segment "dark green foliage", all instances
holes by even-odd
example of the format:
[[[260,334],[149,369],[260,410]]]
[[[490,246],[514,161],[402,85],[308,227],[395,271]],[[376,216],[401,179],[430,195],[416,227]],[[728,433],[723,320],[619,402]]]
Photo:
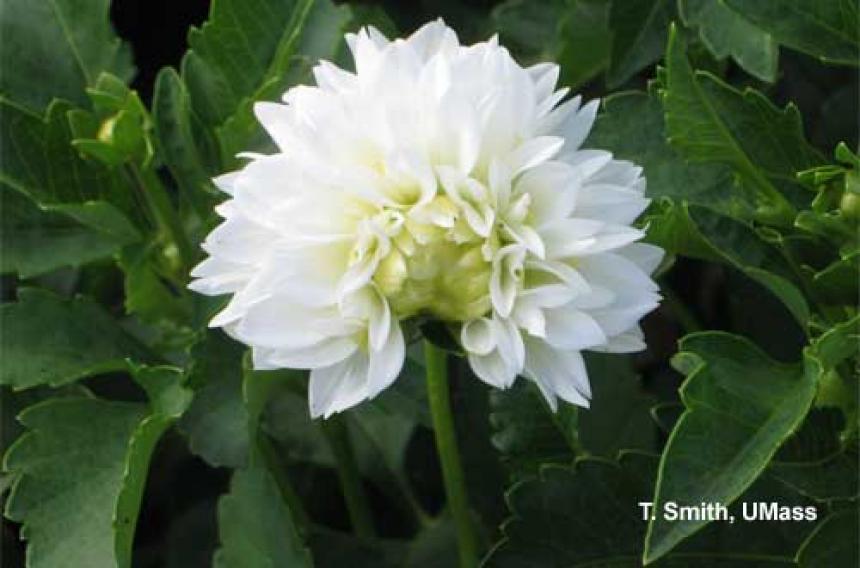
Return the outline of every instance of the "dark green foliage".
[[[308,415],[306,371],[252,371],[246,347],[205,326],[225,299],[207,299],[186,290],[201,238],[219,222],[213,208],[224,198],[211,179],[237,166],[236,152],[274,148],[252,114],[255,101],[277,101],[287,88],[314,81],[310,70],[319,58],[351,66],[343,35],[369,23],[397,37],[440,15],[468,43],[496,34],[524,66],[552,59],[560,65],[560,84],[604,102],[585,146],[643,166],[650,206],[639,223],[668,256],[657,273],[665,304],[643,322],[648,350],[636,355],[586,353],[593,394],[590,409],[562,404],[553,414],[535,386],[523,377],[508,390],[491,390],[470,373],[449,326],[421,321],[409,330],[450,351],[452,405],[473,518],[485,567],[788,566],[845,568],[858,565],[858,377],[860,250],[860,164],[857,129],[858,8],[850,0],[436,0],[429,2],[298,0],[212,0],[207,20],[190,31],[178,68],[163,67],[134,92],[132,50],[113,30],[109,0],[0,0],[0,266],[3,300],[0,306],[1,496],[9,524],[3,536],[4,565],[32,567],[455,567],[457,531],[444,499],[424,381],[423,359],[412,348],[397,383],[325,429]],[[644,519],[640,503],[696,505],[704,501],[726,504],[735,521]],[[355,534],[343,488],[344,447],[352,454],[357,491],[371,504],[372,537]],[[816,512],[796,522],[743,520],[746,505],[764,502]]]

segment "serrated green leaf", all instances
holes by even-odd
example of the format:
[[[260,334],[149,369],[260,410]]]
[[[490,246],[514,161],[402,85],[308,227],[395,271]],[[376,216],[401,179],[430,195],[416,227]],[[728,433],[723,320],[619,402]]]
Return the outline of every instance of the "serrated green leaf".
[[[858,8],[857,3],[852,0],[757,0],[753,2],[741,0],[723,0],[727,6],[748,20],[771,34],[779,43],[817,57],[826,62],[856,66],[860,65],[858,54],[860,47]]]
[[[4,116],[0,124],[0,181],[29,196],[41,206],[78,205],[94,201],[106,201],[134,220],[140,220],[139,208],[135,205],[134,196],[118,173],[110,170],[93,161],[82,160],[71,144],[73,136],[67,115],[72,108],[68,103],[56,101],[49,106],[43,117],[13,103],[0,94],[0,115]]]
[[[797,553],[796,560],[797,565],[802,568],[815,568],[827,566],[835,567],[840,566],[850,567],[860,565],[860,511],[855,503],[849,508],[832,513],[816,529],[803,544]]]
[[[792,365],[776,363],[746,339],[720,332],[704,332],[687,336],[681,341],[679,353],[673,361],[676,367],[688,377],[681,389],[681,397],[686,409],[673,430],[662,456],[653,505],[659,510],[668,502],[695,504],[702,502],[733,503],[762,472],[781,444],[801,422],[813,400],[820,367],[814,364],[807,369],[800,363]],[[673,523],[659,516],[649,523],[644,555],[646,563],[661,558],[686,538],[705,526],[706,520]],[[704,454],[701,450],[704,439],[713,440]],[[719,439],[712,437],[712,432],[719,432]]]
[[[560,84],[574,88],[586,82],[605,69],[608,64],[611,39],[608,22],[610,0],[555,0],[548,2],[536,2],[529,0],[508,0],[494,7],[492,12],[493,28],[499,32],[502,43],[513,51],[521,62],[534,63],[550,60],[556,61],[561,68]]]
[[[805,297],[789,278],[794,277],[784,259],[770,244],[765,241],[746,223],[699,206],[669,203],[662,203],[657,206],[649,217],[650,222],[648,240],[674,253],[710,261],[724,263],[738,270],[768,290],[782,302],[800,326],[805,327],[809,320],[810,310]]]
[[[520,380],[510,389],[492,391],[490,395],[491,408],[490,421],[495,431],[491,439],[494,446],[502,455],[501,459],[513,481],[537,474],[541,465],[550,463],[570,464],[576,456],[581,454],[579,435],[577,428],[577,409],[571,405],[562,403],[554,415],[533,384]]]
[[[609,68],[607,74],[607,83],[610,88],[616,88],[624,83],[639,71],[659,60],[662,53],[666,35],[675,10],[675,3],[669,0],[635,0],[619,1],[612,1],[609,16],[609,27],[613,35]]]
[[[192,108],[187,91],[178,74],[171,68],[166,68],[159,72],[155,82],[152,107],[152,113],[156,136],[159,142],[163,159],[196,213],[204,220],[208,218],[215,199],[211,178],[220,168],[219,150],[211,132],[205,129],[200,119]]]
[[[860,469],[858,469],[858,457],[857,448],[853,447],[835,454],[822,460],[813,462],[785,463],[774,463],[768,468],[769,473],[787,485],[792,487],[799,492],[812,498],[823,501],[835,499],[856,499],[860,493]]]
[[[630,359],[616,354],[586,353],[585,358],[593,392],[590,409],[579,410],[579,431],[582,444],[586,451],[593,455],[615,458],[618,452],[625,449],[655,450],[657,442],[657,433],[648,411],[655,401],[653,396],[644,391],[640,379],[634,371]]]
[[[109,21],[110,0],[5,0],[0,6],[0,35],[3,39],[3,48],[0,52],[0,93],[40,113],[55,98],[61,98],[83,106],[88,104],[85,88],[94,85],[101,72],[108,71],[128,81],[134,73],[130,51],[115,35]]]
[[[610,150],[617,159],[629,160],[642,167],[647,178],[646,195],[654,199],[664,197],[708,207],[730,216],[742,218],[750,218],[754,210],[753,205],[745,194],[730,190],[733,182],[730,170],[723,165],[691,163],[683,158],[666,142],[663,109],[659,98],[653,93],[635,91],[610,95],[603,102],[602,109],[584,146],[590,148]]]
[[[218,0],[212,4],[208,21],[199,29],[193,29],[189,35],[190,50],[183,59],[181,70],[182,79],[188,91],[193,109],[208,126],[218,129],[224,165],[231,164],[236,153],[253,147],[267,140],[253,116],[252,103],[259,100],[273,100],[281,95],[288,86],[305,77],[308,67],[301,65],[301,58],[313,63],[318,58],[335,59],[342,44],[342,34],[349,20],[348,8],[335,7],[329,0],[292,0],[287,2],[272,0],[255,0],[251,3],[232,0]]]
[[[277,567],[290,568],[309,567],[313,565],[310,553],[301,540],[294,524],[292,514],[282,499],[277,483],[265,469],[255,468],[236,471],[231,482],[230,492],[220,499],[218,510],[219,532],[222,546],[216,553],[214,566],[218,568],[270,568]]]
[[[18,389],[42,385],[59,386],[94,374],[127,369],[127,359],[137,362],[152,362],[152,357],[143,345],[126,333],[100,305],[85,297],[66,300],[46,291],[34,288],[19,289],[19,301],[0,305],[0,350],[4,354],[0,361],[0,383]]]
[[[189,385],[197,391],[194,401],[179,422],[179,428],[187,437],[190,450],[212,466],[238,468],[247,466],[251,441],[248,425],[249,415],[242,396],[243,372],[242,359],[245,348],[218,331],[209,331],[201,342],[192,349],[192,357],[194,364],[189,376]]]
[[[559,45],[554,58],[561,67],[560,83],[575,88],[587,82],[606,69],[609,64],[612,37],[609,27],[609,11],[611,2],[607,0],[575,0],[567,3],[567,9],[562,15],[559,32]]]
[[[77,267],[93,261],[111,257],[123,246],[136,240],[140,237],[123,215],[105,202],[89,202],[81,206],[86,209],[86,223],[58,210],[43,209],[23,194],[2,185],[0,193],[0,272],[7,273],[14,272],[23,278],[29,278],[67,266]],[[111,226],[117,223],[123,227],[117,233]]]
[[[686,25],[697,27],[702,41],[717,59],[723,59],[730,56],[747,72],[764,81],[773,82],[776,77],[778,58],[778,48],[771,36],[728,8],[719,0],[679,0],[679,12]]]
[[[648,240],[672,253],[728,264],[765,287],[783,302],[801,326],[805,326],[809,316],[809,309],[803,295],[790,280],[796,276],[779,252],[757,234],[747,221],[755,216],[755,202],[747,192],[735,191],[731,171],[723,164],[691,163],[681,158],[675,150],[666,143],[664,136],[665,126],[660,103],[654,95],[638,92],[609,96],[584,146],[611,150],[617,158],[629,160],[642,166],[648,178],[647,195],[653,198],[671,198],[674,202],[659,201],[652,207],[648,220]]]
[[[748,199],[757,204],[757,219],[770,223],[789,226],[794,222],[795,207],[806,207],[809,201],[806,190],[798,184],[795,174],[820,162],[822,158],[805,142],[800,116],[795,106],[789,105],[784,109],[779,109],[760,93],[751,89],[740,92],[706,71],[693,72],[685,52],[685,43],[674,27],[670,33],[666,59],[664,102],[667,135],[670,142],[685,158],[698,162],[725,164],[731,168],[741,181],[738,188],[749,193]]]
[[[621,454],[618,462],[593,458],[579,459],[573,467],[551,465],[542,469],[539,476],[514,485],[506,496],[512,516],[502,526],[504,537],[493,549],[483,565],[487,568],[561,568],[603,566],[622,567],[641,566],[642,539],[646,524],[640,503],[649,502],[657,468],[657,456],[633,452]],[[792,552],[812,529],[812,523],[743,523],[739,518],[737,523],[714,523],[653,566],[698,567],[737,566],[760,567],[765,557],[769,566],[792,566]],[[746,502],[776,502],[789,506],[810,506],[812,502],[771,479],[765,478],[755,483],[743,497]],[[739,507],[732,507],[730,513],[740,518]]]
[[[179,371],[169,368],[136,369],[136,376],[152,398],[151,405],[75,397],[50,399],[29,408],[20,415],[20,420],[29,431],[9,450],[4,460],[4,469],[15,474],[17,479],[8,500],[5,513],[7,517],[24,525],[22,534],[28,542],[28,566],[35,568],[61,566],[115,566],[126,568],[131,565],[131,552],[138,511],[152,451],[161,435],[188,403],[189,392],[182,388]]]
[[[135,314],[145,322],[155,324],[168,320],[174,323],[187,322],[190,316],[190,306],[187,300],[187,296],[183,297],[183,291],[177,289],[156,270],[157,263],[153,256],[153,246],[132,245],[123,248],[118,258],[119,264],[124,273],[125,309],[128,314]]]

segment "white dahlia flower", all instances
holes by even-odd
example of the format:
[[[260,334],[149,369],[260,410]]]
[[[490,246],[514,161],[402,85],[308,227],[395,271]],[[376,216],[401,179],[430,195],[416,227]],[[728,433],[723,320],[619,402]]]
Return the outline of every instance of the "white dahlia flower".
[[[281,103],[257,102],[255,114],[280,150],[274,155],[252,155],[245,167],[214,180],[231,198],[216,209],[225,221],[209,235],[202,247],[211,255],[193,270],[191,289],[209,295],[232,294],[229,304],[210,322],[252,348],[255,368],[310,368],[309,402],[312,416],[329,416],[377,395],[397,378],[404,360],[405,344],[401,321],[420,316],[446,321],[460,341],[475,374],[490,385],[505,389],[520,374],[535,382],[554,409],[558,398],[586,407],[591,393],[581,350],[628,352],[645,348],[637,321],[659,304],[658,286],[648,277],[661,259],[661,249],[637,242],[644,234],[630,225],[647,206],[641,169],[604,151],[580,148],[592,125],[599,103],[566,98],[568,89],[555,89],[560,69],[552,63],[522,68],[495,39],[465,47],[442,21],[427,24],[408,38],[389,41],[372,27],[346,37],[356,64],[353,73],[323,61],[313,70],[317,86],[298,86],[287,91]]]

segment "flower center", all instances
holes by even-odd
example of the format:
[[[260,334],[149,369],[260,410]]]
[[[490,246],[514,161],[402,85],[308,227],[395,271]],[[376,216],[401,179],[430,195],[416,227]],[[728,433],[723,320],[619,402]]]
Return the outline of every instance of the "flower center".
[[[443,193],[404,217],[398,212],[385,210],[376,215],[373,221],[380,234],[387,236],[390,246],[383,247],[386,253],[379,258],[372,277],[379,290],[387,299],[391,308],[401,319],[419,314],[427,314],[447,320],[465,321],[484,315],[490,310],[491,303],[488,291],[492,265],[484,255],[488,240],[475,234],[463,220],[458,207]],[[363,261],[379,252],[379,243],[358,242],[353,250],[351,264]]]

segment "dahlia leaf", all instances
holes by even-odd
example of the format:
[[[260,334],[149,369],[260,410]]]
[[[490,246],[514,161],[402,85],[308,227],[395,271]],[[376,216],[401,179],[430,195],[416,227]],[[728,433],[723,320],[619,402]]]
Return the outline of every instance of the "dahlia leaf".
[[[806,363],[786,364],[773,361],[748,340],[721,332],[704,332],[687,336],[681,341],[679,354],[673,359],[674,366],[689,376],[680,391],[686,409],[673,430],[662,456],[654,501],[655,510],[661,510],[668,501],[683,504],[706,502],[729,504],[735,501],[761,474],[780,446],[801,423],[815,395],[815,387],[822,369],[821,362],[808,358]],[[705,518],[676,524],[658,515],[649,524],[644,553],[645,562],[650,562],[666,555],[682,541],[706,526]],[[720,432],[720,442],[702,453],[702,440],[711,438],[713,432]]]
[[[27,408],[36,404],[52,398],[73,397],[84,397],[89,396],[89,391],[83,386],[79,384],[69,384],[55,389],[48,387],[40,386],[25,390],[15,391],[7,386],[0,387],[0,455],[5,454],[7,450],[26,430],[17,419],[18,415]]]
[[[3,332],[0,338],[0,349],[3,353],[0,363],[0,384],[20,389],[41,385],[57,386],[96,374],[127,369],[129,361],[148,362],[153,358],[144,346],[124,331],[121,327],[100,305],[85,297],[66,300],[42,289],[24,288],[19,291],[19,301],[0,305],[0,321]]]
[[[630,160],[642,166],[647,175],[646,195],[653,199],[664,197],[708,207],[730,216],[741,218],[750,218],[754,211],[754,205],[743,192],[731,191],[733,182],[730,169],[722,165],[693,163],[683,159],[666,141],[663,111],[659,98],[653,93],[635,91],[609,95],[603,102],[602,112],[597,117],[593,130],[584,144],[585,148],[608,149],[619,159]]]
[[[577,422],[578,413],[575,406],[562,402],[556,414],[551,412],[535,385],[521,380],[508,390],[494,390],[491,394],[491,408],[490,421],[494,429],[492,443],[501,454],[501,459],[513,481],[535,475],[543,463],[570,464],[581,452]]]
[[[649,502],[657,470],[657,457],[637,452],[622,452],[617,462],[596,458],[582,458],[572,466],[549,465],[541,469],[539,476],[515,484],[506,494],[511,516],[502,527],[503,539],[493,548],[484,564],[488,568],[603,566],[639,566],[645,525],[641,503]],[[791,565],[791,554],[813,529],[813,523],[745,523],[741,518],[740,506],[729,507],[729,513],[737,518],[737,522],[713,523],[667,556],[667,564],[674,566],[705,565],[729,565],[759,566],[763,555],[771,558],[775,565]],[[749,502],[771,502],[800,507],[812,506],[813,502],[770,477],[762,477],[743,496]]]
[[[76,267],[98,260],[108,258],[120,250],[122,246],[138,240],[140,236],[123,215],[107,203],[99,201],[89,202],[75,208],[51,207],[42,208],[26,196],[6,186],[1,186],[0,194],[3,205],[0,209],[0,224],[2,228],[2,238],[0,242],[0,273],[16,272],[21,278],[28,278],[68,266]]]
[[[835,499],[855,499],[860,495],[858,461],[857,446],[840,451],[821,460],[812,462],[772,463],[768,470],[774,477],[803,494],[817,500],[825,501]]]
[[[249,415],[242,396],[243,374],[242,360],[244,348],[218,331],[210,331],[192,350],[193,366],[189,376],[189,385],[197,391],[193,402],[179,422],[179,428],[187,437],[190,450],[214,467],[244,468],[248,464],[251,435],[249,431]]]
[[[685,53],[685,42],[673,26],[669,36],[663,97],[668,141],[686,158],[694,162],[717,163],[728,165],[741,180],[740,188],[749,193],[749,199],[757,203],[757,219],[786,226],[793,223],[795,207],[808,207],[808,193],[795,178],[796,173],[810,168],[823,161],[817,152],[805,142],[799,111],[792,103],[780,110],[760,93],[751,89],[739,91],[707,72],[693,71]]]
[[[161,154],[170,171],[197,214],[203,219],[207,218],[214,203],[215,191],[211,181],[212,173],[218,172],[220,160],[216,142],[192,108],[187,90],[176,71],[170,68],[165,68],[160,71],[156,79],[153,96],[152,113],[156,136],[161,146]]]
[[[111,27],[109,18],[110,0],[94,0],[86,2],[71,0],[7,0],[0,5],[0,35],[3,39],[3,49],[0,55],[0,66],[4,70],[0,78],[0,93],[36,112],[41,112],[54,98],[60,98],[82,106],[89,106],[89,101],[84,89],[94,85],[101,72],[107,71],[127,81],[134,75],[129,48],[117,38]]]
[[[845,435],[846,417],[845,413],[821,398],[825,388],[823,380],[819,385],[816,406],[808,415],[799,429],[783,445],[768,468],[769,473],[798,492],[820,501],[828,501],[834,499],[855,499],[860,493],[860,477],[857,440],[850,440],[844,444],[840,438]]]
[[[151,245],[134,244],[123,248],[118,257],[118,263],[124,274],[124,287],[125,293],[124,304],[126,313],[136,315],[144,322],[156,324],[167,321],[174,323],[188,321],[191,312],[187,297],[181,295],[183,291],[178,291],[161,276],[157,270],[157,259],[153,258],[157,248]]]
[[[249,469],[238,470],[233,476],[229,493],[220,499],[218,510],[219,530],[222,547],[216,552],[214,564],[217,568],[245,567],[249,568],[278,567],[290,568],[309,567],[313,565],[310,553],[299,536],[290,510],[282,498],[278,485],[267,470],[256,467]]]
[[[610,0],[577,0],[569,2],[557,1],[539,3],[526,0],[508,0],[494,8],[492,15],[494,28],[498,30],[503,43],[512,49],[521,60],[532,62],[556,60],[561,68],[561,83],[573,88],[586,82],[605,69],[609,63],[611,36],[608,24]]]
[[[560,42],[555,56],[561,67],[561,83],[574,88],[587,82],[606,69],[609,64],[612,39],[609,26],[609,12],[611,4],[609,0],[578,0],[567,3],[567,9],[562,15],[559,32]]]
[[[736,269],[762,286],[779,299],[801,327],[805,327],[809,320],[810,310],[804,295],[791,280],[794,276],[785,261],[772,246],[761,238],[752,227],[743,222],[715,212],[701,206],[662,202],[654,209],[649,217],[649,227],[648,240],[673,253],[709,261],[723,263]]]
[[[778,59],[778,46],[770,35],[728,8],[718,0],[682,0],[679,4],[679,11],[682,19],[687,26],[698,28],[699,35],[703,43],[716,58],[722,60],[729,56],[746,71],[761,80],[772,83],[776,78]]]
[[[494,29],[498,30],[502,43],[527,59],[537,61],[553,57],[559,39],[558,34],[559,20],[566,8],[562,0],[554,0],[538,3],[525,0],[508,0],[496,6],[491,13]]]
[[[748,192],[737,190],[731,171],[726,165],[711,163],[692,163],[685,160],[664,140],[665,123],[659,100],[651,93],[631,92],[608,97],[585,147],[610,149],[618,158],[640,163],[648,174],[647,196],[658,200],[647,217],[649,221],[648,240],[672,253],[728,264],[765,287],[783,302],[801,326],[808,321],[809,310],[803,295],[791,281],[796,275],[780,253],[754,230],[749,222],[755,215],[755,202]],[[671,198],[672,203],[658,198]]]
[[[675,10],[675,3],[669,0],[634,0],[625,2],[612,1],[609,15],[609,27],[613,34],[610,62],[607,74],[607,83],[610,88],[615,88],[623,84],[639,71],[659,60],[662,53],[667,31]]]
[[[859,65],[858,52],[860,41],[857,31],[860,26],[857,3],[850,0],[765,0],[753,2],[746,2],[742,0],[724,0],[726,5],[746,19],[772,35],[775,40],[781,44],[817,57],[825,62],[855,66]]]
[[[136,379],[148,390],[150,405],[80,397],[53,398],[30,407],[21,414],[19,419],[28,430],[5,455],[4,468],[17,476],[6,506],[5,516],[24,525],[23,534],[28,543],[28,566],[39,568],[61,565],[130,567],[134,532],[143,489],[152,452],[161,435],[187,405],[190,393],[182,387],[178,371],[170,368],[136,368]]]
[[[342,34],[349,19],[349,9],[335,6],[328,0],[292,0],[287,2],[271,0],[256,0],[251,3],[232,0],[218,0],[212,4],[209,19],[202,27],[189,32],[189,51],[183,59],[181,73],[193,109],[207,125],[218,130],[222,159],[226,162],[233,160],[234,154],[265,142],[266,138],[253,115],[252,106],[255,101],[276,99],[289,86],[307,78],[310,65],[319,58],[336,59],[343,43]],[[247,37],[254,37],[254,42],[248,42]]]
[[[44,118],[0,95],[0,112],[4,119],[0,122],[0,181],[29,196],[40,206],[79,205],[97,201],[106,201],[136,222],[141,216],[132,194],[119,174],[91,160],[83,160],[70,143],[74,137],[67,116],[72,107],[64,101],[54,101],[45,112]],[[129,224],[111,220],[109,226]],[[105,218],[96,217],[92,222],[101,223]],[[104,205],[96,205],[92,209],[104,209]]]
[[[657,434],[648,411],[655,401],[652,395],[645,392],[639,376],[634,372],[630,358],[619,354],[587,353],[586,360],[590,375],[594,377],[592,381],[593,397],[589,409],[581,410],[579,416],[579,431],[582,443],[588,454],[613,458],[623,449],[653,450],[657,443]]]
[[[585,354],[593,391],[590,409],[580,409],[560,401],[558,411],[552,412],[534,385],[521,380],[508,390],[494,390],[491,394],[491,408],[490,421],[494,429],[492,440],[511,479],[516,480],[536,475],[542,464],[550,463],[566,465],[572,463],[574,459],[586,454],[614,458],[621,449],[654,450],[657,446],[657,432],[650,415],[650,408],[654,403],[653,398],[644,391],[627,357],[597,353]]]
[[[849,254],[833,262],[813,276],[813,285],[818,293],[826,300],[833,303],[852,304],[860,294],[860,279],[857,278],[857,274],[860,269],[860,250]]]
[[[798,566],[802,568],[815,568],[821,566],[854,566],[860,564],[860,521],[860,514],[855,503],[847,508],[831,513],[804,542],[798,551],[795,560]]]

